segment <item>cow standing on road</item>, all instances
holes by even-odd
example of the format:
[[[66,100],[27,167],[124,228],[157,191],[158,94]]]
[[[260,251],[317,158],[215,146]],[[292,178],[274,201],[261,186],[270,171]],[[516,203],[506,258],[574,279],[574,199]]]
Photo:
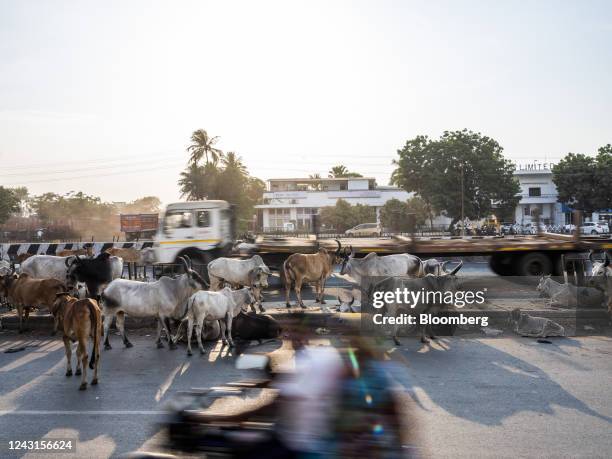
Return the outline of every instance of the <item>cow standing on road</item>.
[[[286,306],[291,308],[290,299],[290,292],[293,284],[296,293],[298,305],[306,309],[301,297],[301,289],[304,282],[314,282],[316,291],[316,302],[320,302],[323,306],[325,304],[324,295],[325,283],[327,279],[332,273],[334,264],[340,259],[342,247],[340,241],[336,240],[338,247],[335,252],[329,252],[324,248],[320,248],[316,254],[305,254],[295,253],[289,256],[283,265],[283,270],[286,293]]]
[[[184,315],[182,312],[188,300],[196,291],[208,287],[205,282],[197,272],[193,270],[184,257],[179,257],[185,269],[185,273],[175,278],[162,277],[156,282],[147,283],[123,279],[117,279],[111,282],[102,293],[101,304],[104,316],[104,343],[105,349],[112,349],[109,340],[109,331],[113,318],[117,317],[116,325],[122,336],[124,344],[128,348],[132,346],[126,335],[124,326],[125,314],[135,317],[156,317],[158,321],[158,326],[156,343],[158,348],[164,347],[161,341],[161,328],[165,329],[171,350],[177,347],[171,338],[169,318],[180,318]]]
[[[67,269],[66,274],[66,282],[69,289],[74,288],[77,282],[85,283],[89,296],[98,300],[102,287],[110,283],[116,273],[113,269],[113,261],[108,253],[103,253],[92,259],[85,259],[77,257],[66,258],[65,265]]]
[[[51,310],[57,294],[66,291],[65,285],[56,279],[35,279],[27,274],[23,273],[19,275],[15,274],[10,274],[3,277],[0,283],[0,291],[17,309],[19,320],[19,333],[23,333],[29,317],[29,312],[32,307],[45,306]],[[55,321],[54,332],[57,330],[58,323]]]
[[[254,255],[252,258],[245,260],[221,257],[211,261],[208,265],[208,272],[210,280],[210,289],[214,291],[222,290],[225,283],[229,283],[233,288],[248,287],[252,288],[255,295],[260,312],[264,312],[262,305],[262,289],[268,287],[268,277],[271,273],[259,255]],[[255,312],[255,306],[251,305],[253,312]]]
[[[362,258],[355,258],[355,252],[353,248],[349,246],[349,252],[342,255],[342,265],[340,274],[348,276],[357,284],[361,284],[362,278],[367,277],[410,276],[408,277],[423,277],[423,272],[422,262],[419,257],[408,254],[398,254],[382,256],[379,257],[374,251]]]
[[[94,385],[98,384],[98,369],[100,357],[99,349],[102,329],[101,313],[96,301],[91,299],[84,299],[80,300],[65,293],[58,293],[52,308],[53,314],[62,326],[65,351],[67,362],[66,376],[72,376],[71,358],[72,354],[72,342],[77,341],[77,365],[75,375],[82,375],[79,390],[85,390],[87,386],[86,374],[87,360],[87,343],[90,337],[93,343],[89,366],[94,372],[91,384]]]

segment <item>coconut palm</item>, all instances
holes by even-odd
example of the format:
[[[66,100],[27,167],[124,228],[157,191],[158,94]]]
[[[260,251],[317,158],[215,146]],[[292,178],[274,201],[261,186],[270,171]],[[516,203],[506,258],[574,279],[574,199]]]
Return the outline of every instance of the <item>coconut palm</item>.
[[[191,153],[189,163],[197,165],[204,157],[206,164],[210,162],[216,164],[221,154],[221,150],[214,147],[214,146],[220,138],[218,136],[210,137],[204,128],[194,131],[191,137],[191,145],[188,146],[187,151]]]

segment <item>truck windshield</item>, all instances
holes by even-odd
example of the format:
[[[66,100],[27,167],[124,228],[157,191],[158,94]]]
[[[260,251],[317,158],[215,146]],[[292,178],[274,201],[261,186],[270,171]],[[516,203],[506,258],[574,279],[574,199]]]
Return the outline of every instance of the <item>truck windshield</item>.
[[[164,229],[169,230],[179,228],[188,228],[193,226],[193,217],[191,211],[171,211],[167,212],[164,220]]]

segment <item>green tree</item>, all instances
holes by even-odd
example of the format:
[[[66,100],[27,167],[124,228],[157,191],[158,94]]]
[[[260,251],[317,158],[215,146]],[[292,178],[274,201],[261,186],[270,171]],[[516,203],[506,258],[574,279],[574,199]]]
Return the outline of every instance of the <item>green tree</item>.
[[[161,203],[160,199],[155,196],[146,196],[141,198],[140,198],[133,201],[124,206],[121,210],[122,213],[157,213],[160,211]]]
[[[332,167],[328,173],[328,178],[337,178],[358,177],[362,177],[362,175],[358,173],[349,171],[346,166],[342,165],[339,165]]]
[[[610,177],[612,177],[612,146],[608,144],[599,148],[595,158],[584,154],[569,153],[553,167],[553,181],[557,188],[559,202],[567,203],[574,208],[586,212],[591,212],[612,207],[612,189],[610,185]]]
[[[19,210],[19,206],[20,202],[19,199],[13,190],[0,186],[0,224],[4,224],[8,220],[11,215]]]
[[[495,207],[514,206],[518,203],[520,188],[514,174],[514,165],[502,156],[503,149],[494,139],[464,129],[460,131],[445,131],[439,139],[433,141],[426,136],[419,136],[407,142],[403,149],[398,151],[399,159],[393,162],[397,166],[392,175],[392,182],[410,192],[414,192],[425,201],[431,215],[433,211],[443,212],[452,219],[451,227],[460,220],[462,203],[465,217],[475,219],[489,216]]]
[[[220,151],[217,162],[211,161],[202,166],[197,165],[190,161],[185,171],[180,174],[179,185],[182,197],[190,200],[219,199],[227,201],[235,206],[235,211],[238,225],[238,231],[243,231],[247,229],[248,223],[252,220],[254,213],[254,205],[260,201],[265,190],[265,183],[259,179],[250,176],[246,167],[239,156],[233,152],[224,153]]]
[[[191,143],[186,150],[190,153],[189,163],[197,166],[204,157],[206,165],[208,162],[216,163],[221,155],[221,151],[213,146],[218,142],[219,138],[218,136],[210,137],[205,129],[199,129],[194,131],[191,137]]]
[[[353,205],[342,199],[338,199],[334,206],[328,206],[321,208],[319,215],[320,223],[328,228],[332,228],[338,232],[343,232],[350,228],[362,223],[370,223],[376,221],[376,212],[374,207],[359,204]]]

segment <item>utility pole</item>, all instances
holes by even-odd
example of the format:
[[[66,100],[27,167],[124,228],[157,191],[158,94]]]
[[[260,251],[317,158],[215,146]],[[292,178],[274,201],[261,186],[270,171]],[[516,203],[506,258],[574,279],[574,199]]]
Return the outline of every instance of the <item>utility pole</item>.
[[[464,166],[462,162],[461,165],[461,223],[462,221],[461,230],[461,236],[464,237],[465,235],[465,230],[464,209]]]

